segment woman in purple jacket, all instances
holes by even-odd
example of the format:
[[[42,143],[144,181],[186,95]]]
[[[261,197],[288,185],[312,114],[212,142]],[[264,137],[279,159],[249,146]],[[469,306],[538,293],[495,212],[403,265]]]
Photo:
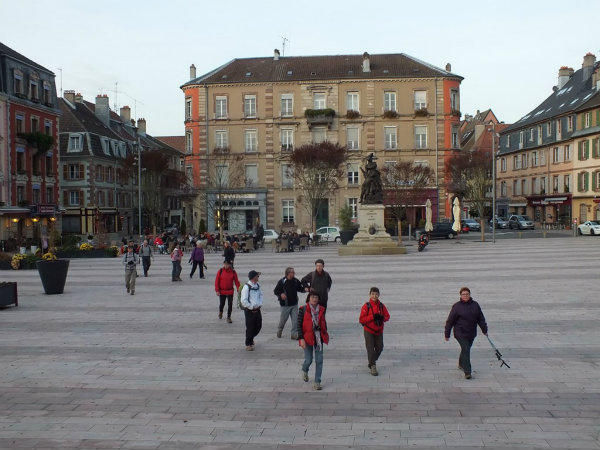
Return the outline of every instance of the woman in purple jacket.
[[[201,241],[197,241],[196,245],[192,251],[189,261],[192,265],[192,268],[190,274],[190,278],[192,278],[195,272],[197,266],[199,266],[199,275],[201,279],[205,279],[204,272],[204,251],[203,246]]]
[[[460,290],[460,301],[453,305],[446,322],[445,329],[445,341],[449,340],[452,328],[454,328],[454,336],[461,348],[459,360],[458,368],[464,371],[466,379],[471,379],[470,349],[477,334],[477,324],[481,329],[482,333],[487,336],[488,328],[484,315],[479,304],[473,300],[468,287],[462,287]]]

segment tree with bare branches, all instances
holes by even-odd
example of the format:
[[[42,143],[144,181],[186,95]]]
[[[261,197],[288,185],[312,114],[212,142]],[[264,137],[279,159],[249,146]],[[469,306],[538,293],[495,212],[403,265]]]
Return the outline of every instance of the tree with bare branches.
[[[345,176],[346,163],[349,158],[347,147],[335,143],[325,142],[306,144],[296,148],[291,152],[290,159],[289,176],[294,179],[295,189],[299,192],[298,203],[304,206],[310,218],[310,225],[313,232],[315,231],[315,221],[318,207],[321,201],[334,194],[339,188],[340,182]]]

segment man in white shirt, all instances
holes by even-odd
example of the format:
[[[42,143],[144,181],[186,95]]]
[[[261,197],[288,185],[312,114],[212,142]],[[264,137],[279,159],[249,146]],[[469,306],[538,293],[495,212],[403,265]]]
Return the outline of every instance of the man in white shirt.
[[[260,273],[252,269],[247,276],[249,280],[244,286],[241,293],[241,304],[244,309],[246,328],[246,334],[245,343],[247,351],[254,351],[254,339],[259,333],[262,327],[262,320],[261,309],[263,302],[263,295],[258,281]]]

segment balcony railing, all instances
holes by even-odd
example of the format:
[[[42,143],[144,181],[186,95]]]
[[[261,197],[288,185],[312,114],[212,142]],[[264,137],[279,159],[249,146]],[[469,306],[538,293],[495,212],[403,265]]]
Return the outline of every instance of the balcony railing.
[[[314,125],[327,125],[329,128],[333,122],[335,115],[335,111],[329,107],[325,109],[307,109],[304,114],[307,120],[309,127],[311,127]]]

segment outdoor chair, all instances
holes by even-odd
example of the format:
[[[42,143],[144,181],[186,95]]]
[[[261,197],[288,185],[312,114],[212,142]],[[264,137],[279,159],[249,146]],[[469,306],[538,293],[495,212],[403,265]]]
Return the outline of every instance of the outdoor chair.
[[[287,252],[289,248],[289,240],[287,239],[282,239],[280,245],[280,251],[285,251]]]
[[[272,252],[279,252],[279,246],[276,240],[277,239],[272,239],[271,242],[271,248]]]
[[[306,237],[301,237],[299,246],[300,250],[307,250],[308,248],[308,238]]]

